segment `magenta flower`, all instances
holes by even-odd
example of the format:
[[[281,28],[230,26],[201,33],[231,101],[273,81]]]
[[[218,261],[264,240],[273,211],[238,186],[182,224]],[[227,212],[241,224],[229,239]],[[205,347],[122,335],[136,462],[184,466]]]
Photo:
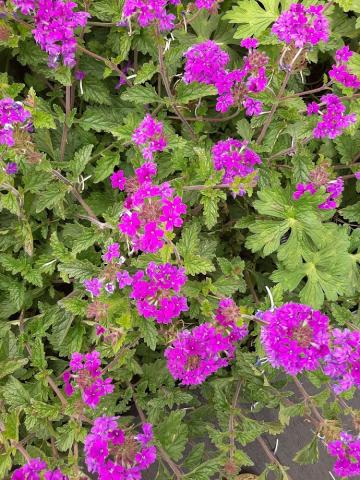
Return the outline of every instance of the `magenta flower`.
[[[92,294],[95,297],[99,296],[101,294],[102,284],[102,283],[97,277],[90,279],[84,281],[83,284],[86,290]]]
[[[307,9],[302,3],[295,3],[291,5],[289,10],[282,12],[272,28],[272,33],[276,35],[281,40],[288,44],[294,43],[296,47],[301,48],[307,45],[315,45],[322,41],[327,42],[329,37],[329,23],[326,17],[323,13],[323,5],[310,5]]]
[[[166,9],[167,5],[167,0],[125,0],[123,8],[123,18],[129,19],[135,17],[140,27],[147,27],[148,25],[157,23],[162,31],[174,29],[174,25],[175,15],[167,13]]]
[[[241,325],[241,313],[239,308],[231,298],[225,298],[221,300],[220,299],[218,307],[215,313],[215,318],[216,322],[224,328],[224,333],[229,335],[229,339],[233,342],[237,342],[245,338],[248,334],[248,329],[246,325]]]
[[[224,169],[225,172],[222,181],[225,184],[230,185],[238,179],[242,179],[256,172],[254,168],[256,164],[261,164],[262,162],[259,156],[253,151],[246,146],[248,142],[236,140],[237,139],[227,138],[229,139],[217,142],[212,148],[212,158],[215,170],[220,170]],[[239,190],[238,194],[243,195],[246,191]]]
[[[253,37],[249,37],[244,39],[243,39],[240,44],[241,46],[249,50],[251,49],[255,49],[258,47],[259,43],[257,39]]]
[[[5,173],[9,175],[13,175],[17,173],[18,169],[18,166],[16,162],[10,162],[6,164],[5,169]]]
[[[99,403],[101,398],[113,392],[115,386],[111,384],[112,380],[111,378],[102,379],[100,352],[94,351],[83,355],[77,352],[73,353],[69,365],[71,369],[63,373],[64,385],[64,391],[68,396],[72,396],[76,390],[80,390],[83,402],[91,408],[96,408]]]
[[[309,174],[313,177],[313,180],[305,184],[301,183],[297,184],[295,192],[293,194],[293,199],[296,200],[300,199],[308,191],[310,195],[314,195],[318,190],[321,186],[325,187],[328,196],[324,202],[318,205],[318,208],[324,210],[337,208],[337,200],[341,195],[343,191],[344,187],[343,179],[339,177],[335,180],[329,180],[327,174],[323,172],[322,174],[318,175],[315,170]],[[320,178],[316,179],[317,174]]]
[[[147,423],[143,424],[143,434],[132,435],[119,428],[116,417],[108,417],[104,416],[96,419],[90,432],[85,439],[85,461],[89,471],[92,473],[97,473],[102,480],[118,479],[131,480],[141,480],[142,471],[147,469],[156,461],[156,447],[152,444],[153,438],[152,425]]]
[[[329,352],[324,359],[324,365],[323,369],[325,374],[331,377],[334,382],[333,388],[334,392],[338,394],[349,389],[353,386],[360,388],[360,332],[356,331],[333,329],[332,332],[331,347]]]
[[[87,20],[90,14],[82,11],[78,12],[74,12],[74,8],[78,5],[70,1],[54,0],[38,0],[36,5],[35,26],[33,33],[35,41],[40,45],[41,49],[47,52],[49,56],[48,65],[53,68],[57,66],[61,56],[65,66],[72,67],[76,64],[75,58],[76,46],[75,29],[79,27],[85,27]]]
[[[195,0],[195,4],[198,9],[205,9],[210,11],[215,9],[214,8],[217,6],[218,2],[217,0]]]
[[[35,9],[35,0],[14,0],[14,2],[13,2],[16,8],[20,10],[22,14],[27,15],[28,15],[34,11]]]
[[[190,330],[184,330],[180,331],[176,340],[165,350],[164,355],[167,361],[167,366],[171,374],[175,379],[180,380],[182,385],[195,385],[203,383],[208,377],[220,369],[227,366],[234,353],[234,347],[229,337],[225,337],[217,331],[215,327],[209,323],[204,323]]]
[[[322,114],[321,119],[313,131],[314,138],[327,138],[333,139],[340,135],[343,131],[345,129],[356,122],[356,114],[345,114],[346,107],[336,95],[332,94],[321,96],[321,101],[326,107]]]
[[[188,310],[186,298],[180,294],[180,290],[187,280],[184,269],[172,265],[168,263],[158,265],[150,261],[145,271],[138,271],[132,278],[132,290],[129,297],[135,300],[138,313],[146,318],[154,318],[159,324],[167,324],[180,315],[184,311]],[[125,279],[129,283],[121,282],[123,284],[130,285],[129,279]]]
[[[121,170],[118,171],[113,173],[110,178],[112,188],[115,189],[117,188],[122,191],[123,190],[125,189],[126,179],[123,171]]]
[[[135,144],[141,147],[142,153],[145,159],[149,160],[153,160],[153,153],[157,151],[163,151],[167,145],[167,141],[164,135],[163,126],[161,122],[156,120],[152,118],[150,114],[147,114],[133,134],[132,139]]]
[[[353,53],[348,46],[344,46],[344,47],[336,51],[335,57],[336,59],[336,63],[329,72],[329,76],[332,80],[337,82],[343,85],[348,88],[352,88],[356,89],[360,88],[360,80],[356,75],[351,73],[348,69],[346,64],[353,54]]]
[[[346,63],[350,59],[354,52],[351,51],[348,46],[345,46],[340,49],[337,50],[335,56],[336,61],[340,63],[341,62]]]
[[[257,116],[261,114],[262,112],[263,107],[263,103],[250,97],[246,97],[246,98],[243,103],[243,107],[244,106],[246,110],[245,111],[246,115],[251,116]]]
[[[329,351],[329,320],[327,316],[316,310],[306,305],[294,303],[288,303],[271,311],[267,311],[261,314],[261,320],[267,324],[262,327],[261,336],[261,340],[269,360],[273,367],[282,367],[289,375],[296,375],[304,370],[316,370],[319,366],[319,360],[325,357]]]
[[[355,178],[358,180],[360,180],[360,171],[358,171],[354,173]]]
[[[174,228],[180,227],[183,223],[182,215],[186,213],[186,206],[178,196],[174,196],[174,191],[167,182],[160,185],[154,185],[153,178],[156,174],[156,165],[151,162],[147,162],[141,167],[135,170],[135,176],[127,179],[125,187],[127,194],[124,204],[126,210],[120,218],[119,230],[130,239],[135,250],[141,250],[145,252],[154,253],[161,249],[164,244],[164,239],[165,231],[173,231]]]
[[[184,55],[186,59],[184,78],[185,83],[190,83],[195,81],[201,83],[214,84],[218,81],[219,73],[223,72],[230,59],[229,55],[225,52],[212,40],[208,40],[208,41],[194,45],[187,50]]]
[[[6,145],[10,147],[14,146],[15,142],[13,134],[14,127],[18,126],[27,127],[28,125],[28,121],[31,116],[30,112],[24,109],[21,102],[17,102],[12,99],[7,97],[0,100],[0,144]],[[14,165],[12,163],[8,165]]]
[[[11,480],[41,480],[42,478],[45,480],[69,480],[68,476],[64,475],[59,469],[53,470],[47,470],[47,464],[39,458],[31,459],[28,463],[17,469],[12,473]]]
[[[339,440],[332,441],[328,443],[328,453],[332,456],[337,458],[333,468],[335,474],[342,477],[355,477],[360,475],[360,439],[353,436],[346,432],[341,432]]]
[[[112,260],[120,257],[120,247],[118,243],[117,242],[111,243],[113,244],[108,245],[107,249],[104,255],[102,257],[105,262],[110,263]]]
[[[121,289],[131,285],[133,281],[133,280],[128,271],[120,271],[116,273],[116,276],[119,284],[119,288]]]

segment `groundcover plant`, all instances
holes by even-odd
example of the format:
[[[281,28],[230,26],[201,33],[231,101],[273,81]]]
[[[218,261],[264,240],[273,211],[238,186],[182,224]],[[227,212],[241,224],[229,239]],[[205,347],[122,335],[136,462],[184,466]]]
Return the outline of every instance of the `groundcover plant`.
[[[293,458],[301,465],[317,462],[321,449],[333,457],[332,478],[360,478],[360,412],[351,405],[360,383],[360,316],[359,312],[360,206],[360,100],[360,0],[292,3],[288,0],[194,0],[78,0],[0,0],[0,478],[19,480],[138,480],[143,478],[187,480],[234,479],[254,463],[243,447],[254,442],[263,448],[268,462],[259,479],[293,479],[288,469],[267,446],[263,435],[280,435],[298,415],[314,437]],[[277,421],[261,421],[261,413],[271,408]]]

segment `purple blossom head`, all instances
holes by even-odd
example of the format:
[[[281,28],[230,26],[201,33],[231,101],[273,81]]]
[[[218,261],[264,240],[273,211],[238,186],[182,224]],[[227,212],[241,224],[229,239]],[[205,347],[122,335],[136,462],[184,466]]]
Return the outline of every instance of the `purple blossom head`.
[[[218,0],[195,0],[195,4],[198,9],[205,9],[209,11],[211,11],[215,9],[218,4]]]
[[[251,116],[257,116],[261,114],[263,109],[263,103],[250,97],[246,97],[246,98],[243,103],[244,108],[245,106],[245,111],[246,115]]]
[[[5,169],[5,173],[9,175],[13,175],[17,173],[18,169],[18,166],[16,162],[10,162],[6,164]]]
[[[47,52],[49,56],[48,64],[51,68],[55,68],[58,64],[61,57],[64,65],[71,68],[75,66],[76,41],[75,32],[76,28],[81,27],[85,27],[89,13],[83,11],[75,12],[74,9],[77,5],[73,1],[53,0],[38,0],[35,18],[35,27],[33,30],[34,40],[40,45],[41,49]]]
[[[358,180],[360,180],[360,171],[358,171],[354,173],[355,178]]]
[[[116,417],[108,417],[104,416],[96,419],[90,432],[85,439],[85,461],[89,471],[92,473],[97,473],[101,479],[112,479],[117,478],[127,480],[141,480],[142,476],[142,471],[148,469],[151,464],[155,462],[156,458],[156,448],[152,443],[153,439],[152,426],[146,423],[143,426],[143,433],[136,435],[132,435],[119,428]]]
[[[87,73],[84,71],[80,70],[76,70],[74,75],[76,80],[81,81],[86,77]]]
[[[13,132],[15,127],[20,126],[26,128],[29,120],[31,116],[30,112],[24,109],[21,102],[17,102],[10,98],[7,97],[0,100],[0,144],[6,145],[10,147],[14,146],[15,144],[14,136]]]
[[[211,40],[206,41],[192,46],[184,55],[186,59],[184,78],[185,83],[195,82],[210,84],[215,84],[218,80],[219,72],[223,72],[230,59],[229,55],[220,48],[218,44]]]
[[[356,75],[349,72],[345,63],[340,65],[334,65],[329,72],[329,76],[332,80],[337,82],[341,84],[347,88],[351,88],[356,89],[360,88],[360,79]]]
[[[180,290],[187,280],[184,269],[172,265],[168,263],[158,265],[152,262],[150,262],[145,272],[139,270],[132,278],[132,290],[129,296],[136,301],[138,313],[146,318],[154,318],[159,324],[167,324],[180,315],[184,311],[188,310],[186,298],[180,294]]]
[[[287,44],[293,43],[296,47],[301,48],[307,45],[315,45],[322,41],[327,42],[329,37],[329,23],[326,17],[323,13],[323,5],[310,5],[307,9],[302,3],[295,3],[291,5],[289,10],[282,12],[272,27],[272,33],[276,35],[279,40],[283,41]]]
[[[360,388],[360,332],[356,331],[351,331],[347,329],[341,330],[336,328],[331,331],[331,345],[329,353],[325,356],[323,369],[325,374],[331,378],[333,385],[333,391],[337,394],[347,390],[353,386]]]
[[[251,49],[255,49],[258,47],[259,43],[257,39],[253,37],[249,37],[244,39],[243,39],[240,44],[241,46],[249,50]]]
[[[118,243],[116,242],[115,242],[107,246],[107,248],[106,251],[102,257],[105,262],[109,263],[114,259],[118,259],[120,256],[120,247]]]
[[[341,432],[339,440],[332,441],[328,443],[328,454],[336,458],[333,470],[335,474],[341,477],[355,477],[360,475],[360,439],[346,432]]]
[[[309,116],[314,114],[318,114],[320,109],[320,106],[316,102],[312,102],[307,105],[307,115],[309,115]]]
[[[77,389],[81,392],[81,396],[84,403],[91,408],[97,408],[101,398],[113,392],[114,390],[114,386],[111,378],[102,379],[100,352],[94,351],[83,355],[77,352],[73,352],[69,365],[71,371],[67,370],[63,375],[65,393],[69,396],[72,396]]]
[[[68,476],[64,475],[59,469],[53,470],[47,469],[47,464],[39,458],[31,459],[28,463],[14,471],[11,477],[11,480],[42,480],[40,479],[49,480],[69,480]]]
[[[28,15],[34,11],[35,9],[35,0],[14,0],[14,2],[15,8],[20,10],[22,14],[27,15]]]
[[[266,311],[262,315],[262,320],[267,324],[262,327],[261,338],[263,345],[270,362],[273,367],[282,367],[289,375],[296,375],[304,370],[316,370],[319,366],[319,360],[323,358],[329,351],[329,321],[328,317],[320,312],[306,305],[294,303],[287,303],[273,310]]]
[[[345,114],[346,107],[336,95],[332,94],[328,94],[321,97],[321,102],[326,106],[325,110],[322,114],[321,119],[318,123],[313,131],[314,138],[327,138],[333,139],[340,135],[343,131],[345,129],[356,122],[356,114]]]
[[[135,17],[140,27],[146,27],[151,24],[156,23],[159,25],[160,30],[164,31],[173,29],[174,25],[175,15],[167,13],[166,9],[167,5],[167,0],[125,0],[123,8],[123,17],[127,19]]]
[[[352,52],[349,48],[349,46],[345,46],[340,49],[337,50],[335,56],[336,61],[340,63],[345,63],[349,61],[354,52]]]
[[[157,151],[163,151],[167,145],[167,141],[164,135],[163,126],[162,122],[156,120],[152,118],[150,114],[147,114],[133,134],[132,137],[133,142],[141,148],[143,155],[146,160],[153,160],[153,153]]]
[[[253,151],[247,147],[247,142],[229,138],[229,139],[216,143],[212,149],[212,158],[214,166],[216,170],[225,170],[224,176],[222,182],[225,184],[231,185],[237,178],[244,178],[253,173],[255,165],[262,163],[260,157]]]
[[[164,355],[167,361],[167,366],[171,374],[175,379],[180,380],[182,385],[195,385],[203,383],[207,377],[211,375],[221,368],[228,366],[229,358],[233,355],[234,347],[229,338],[224,336],[216,330],[214,326],[209,323],[205,323],[193,328],[191,331],[187,330],[180,331],[177,338],[165,351]]]
[[[240,308],[236,304],[231,298],[225,298],[221,300],[220,299],[218,307],[215,313],[215,317],[216,323],[224,328],[224,334],[229,335],[229,339],[233,342],[237,342],[241,340],[246,337],[248,333],[248,329],[246,325],[242,325]]]
[[[102,282],[97,278],[96,277],[91,279],[86,280],[83,282],[85,289],[89,292],[95,297],[99,296],[101,293],[102,286]]]

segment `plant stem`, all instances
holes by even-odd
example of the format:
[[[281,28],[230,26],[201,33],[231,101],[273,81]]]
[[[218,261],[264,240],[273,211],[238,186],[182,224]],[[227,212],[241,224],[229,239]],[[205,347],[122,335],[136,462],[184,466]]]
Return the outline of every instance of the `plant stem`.
[[[283,466],[270,449],[264,440],[260,435],[258,438],[257,436],[257,441],[263,450],[270,461],[271,463],[275,464],[281,469],[283,469]],[[290,474],[286,473],[288,480],[293,480]]]
[[[229,418],[228,431],[229,429],[229,441],[230,445],[229,454],[229,458],[230,462],[232,462],[234,458],[236,450],[235,439],[235,417],[238,400],[241,389],[242,383],[242,381],[238,381],[236,387],[236,388],[232,402],[230,415]]]
[[[276,111],[281,98],[282,98],[291,75],[291,70],[287,71],[277,96],[273,104],[270,112],[263,126],[259,136],[256,141],[257,144],[260,145],[264,139],[264,138],[273,118],[274,115]]]
[[[317,418],[321,425],[324,421],[324,420],[317,408],[314,404],[313,399],[312,399],[296,376],[292,376],[292,378],[299,392],[300,392],[304,399],[306,404],[308,404],[313,415]]]
[[[224,183],[220,183],[217,185],[185,185],[185,187],[181,187],[184,189],[183,190],[189,191],[193,191],[210,190],[213,188],[219,189],[222,188],[230,188],[230,185],[228,185]]]
[[[91,208],[86,202],[73,184],[57,170],[52,170],[52,175],[65,184],[71,187],[71,192],[72,194],[80,204],[87,213],[88,215],[87,219],[101,229],[109,228],[113,228],[111,224],[101,222],[97,217]]]
[[[310,90],[305,91],[295,94],[280,98],[279,101],[280,102],[290,99],[308,95],[319,92],[325,90],[331,90],[330,86],[333,82],[331,81],[329,82],[321,87],[320,87]]]
[[[65,116],[62,134],[60,149],[60,161],[62,162],[64,159],[66,144],[67,143],[68,129],[66,122],[71,110],[71,86],[66,86],[65,89]]]
[[[158,446],[158,450],[160,455],[163,460],[168,466],[175,476],[177,480],[181,480],[184,476],[178,465],[174,463],[165,450],[160,446]],[[133,399],[136,408],[142,423],[148,423],[144,412],[138,403],[137,398],[132,385],[129,382],[128,385],[132,391]]]
[[[186,120],[190,122],[200,121],[204,122],[217,123],[225,122],[230,120],[238,116],[241,110],[239,107],[234,113],[226,117],[205,117],[201,116],[195,117],[185,117]],[[177,119],[177,117],[170,116],[167,118],[176,119]]]
[[[126,83],[129,87],[133,84],[128,80],[126,76],[118,66],[111,61],[91,51],[80,45],[77,45],[77,49],[87,55],[99,61],[104,62],[106,66],[107,66],[112,70],[116,72]]]
[[[175,104],[175,99],[172,93],[164,61],[164,53],[162,48],[160,44],[158,44],[158,52],[159,68],[159,72],[167,94],[172,104],[172,108],[177,116],[188,129],[193,140],[196,140],[196,135],[192,128],[186,119],[183,115],[179,110]],[[160,36],[159,32],[157,32],[158,42]]]
[[[30,456],[22,445],[21,443],[15,441],[11,441],[11,445],[19,451],[26,461],[27,462],[29,463],[31,461],[31,457]]]
[[[244,275],[245,281],[252,295],[255,305],[259,305],[260,303],[260,301],[258,297],[253,284],[251,278],[249,271],[245,270],[244,273]]]

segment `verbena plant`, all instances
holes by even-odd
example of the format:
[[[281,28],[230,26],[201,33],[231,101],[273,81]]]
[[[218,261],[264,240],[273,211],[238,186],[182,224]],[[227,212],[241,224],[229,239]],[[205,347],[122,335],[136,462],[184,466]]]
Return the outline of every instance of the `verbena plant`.
[[[113,479],[139,480],[149,468],[153,479],[234,479],[253,462],[242,447],[256,441],[264,450],[269,464],[259,478],[292,479],[262,436],[281,434],[295,416],[303,416],[314,437],[294,458],[299,464],[317,463],[319,447],[334,457],[333,478],[360,476],[360,412],[348,404],[360,385],[359,246],[360,203],[357,197],[360,162],[359,102],[360,70],[359,0],[292,4],[287,0],[196,1],[192,3],[169,0],[86,0],[77,4],[58,0],[15,0],[0,3],[1,80],[0,85],[0,291],[1,344],[0,353],[0,477],[16,480]],[[276,422],[257,420],[265,408],[277,411]]]

